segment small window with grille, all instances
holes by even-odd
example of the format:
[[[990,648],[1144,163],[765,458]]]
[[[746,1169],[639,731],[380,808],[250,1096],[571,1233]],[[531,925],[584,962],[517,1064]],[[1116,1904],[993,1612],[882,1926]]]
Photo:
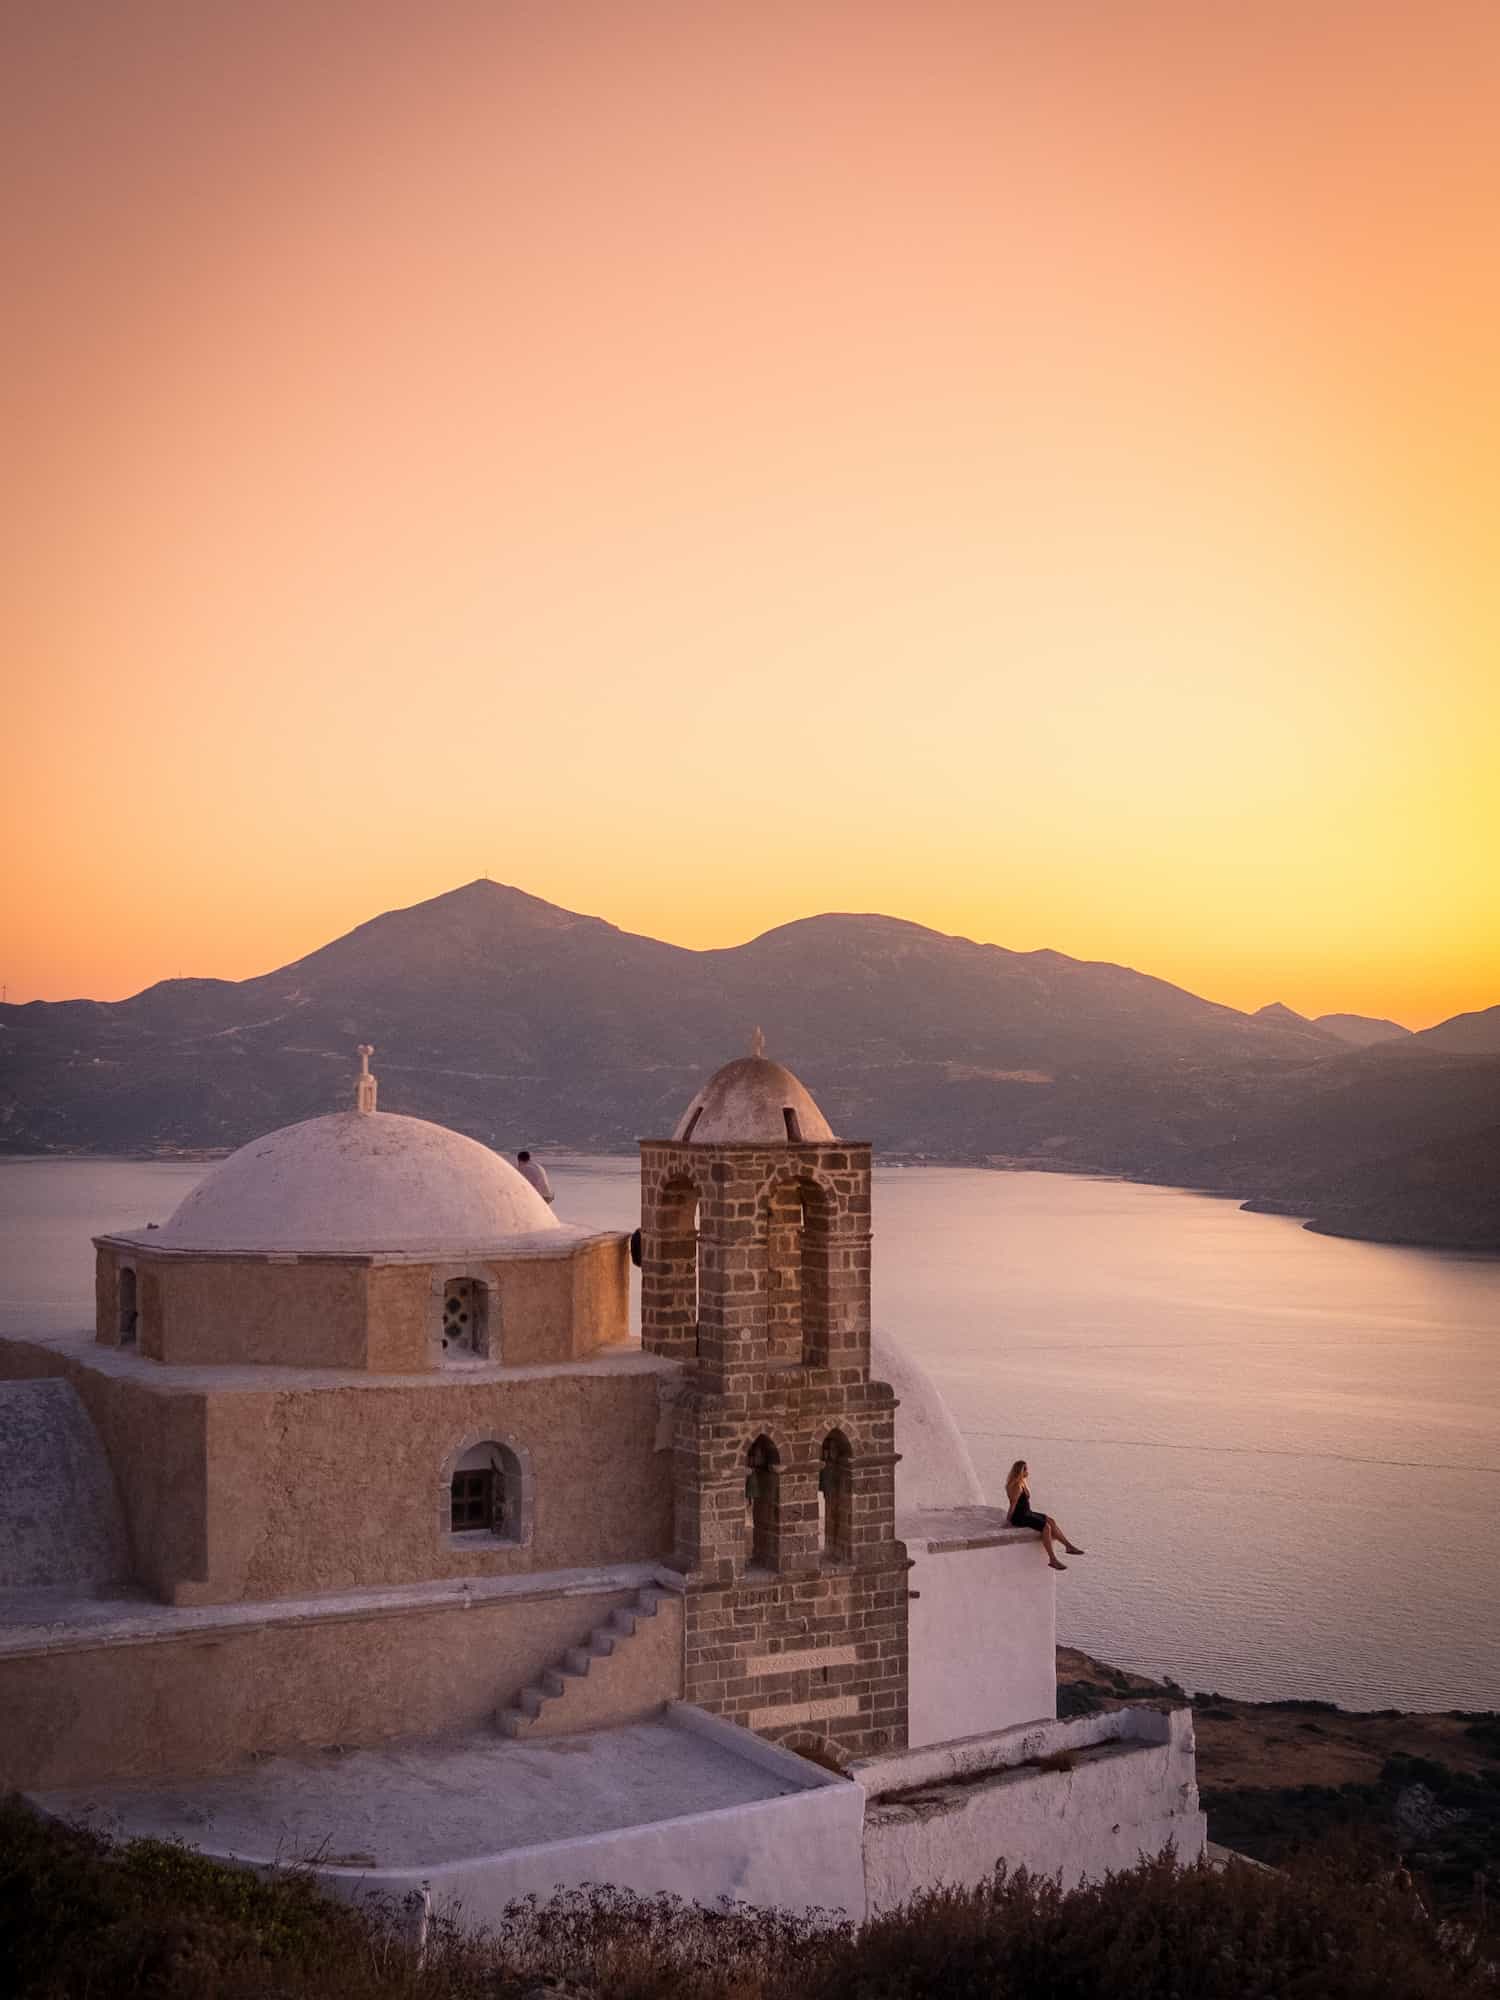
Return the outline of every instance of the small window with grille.
[[[487,1536],[516,1543],[524,1536],[523,1473],[521,1461],[510,1448],[494,1440],[471,1447],[458,1461],[450,1478],[449,1525],[452,1535]]]
[[[451,1360],[482,1358],[489,1356],[488,1287],[480,1280],[468,1277],[454,1277],[444,1283],[441,1318],[441,1341],[444,1358]]]
[[[453,1478],[451,1493],[451,1528],[453,1533],[494,1532],[496,1528],[499,1477],[493,1468],[456,1471]]]

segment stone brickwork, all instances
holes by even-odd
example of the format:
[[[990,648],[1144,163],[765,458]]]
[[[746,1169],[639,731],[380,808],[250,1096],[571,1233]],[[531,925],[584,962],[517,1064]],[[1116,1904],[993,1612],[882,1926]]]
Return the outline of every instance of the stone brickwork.
[[[870,1148],[863,1144],[706,1145],[675,1141],[642,1143],[642,1318],[644,1347],[685,1365],[684,1387],[674,1406],[674,1561],[686,1577],[684,1698],[772,1737],[824,1738],[850,1754],[904,1745],[907,1727],[907,1554],[894,1529],[894,1393],[870,1378]],[[836,1533],[825,1529],[819,1484],[825,1441],[836,1431],[845,1443]]]

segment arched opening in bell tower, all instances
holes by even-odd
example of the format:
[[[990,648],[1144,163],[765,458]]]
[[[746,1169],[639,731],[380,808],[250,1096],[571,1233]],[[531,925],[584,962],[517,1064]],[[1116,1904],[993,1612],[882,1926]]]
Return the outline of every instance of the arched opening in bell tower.
[[[852,1447],[842,1430],[834,1429],[823,1439],[819,1475],[819,1498],[822,1554],[826,1560],[850,1561],[853,1553],[853,1530]]]
[[[658,1201],[654,1266],[657,1294],[653,1316],[659,1328],[691,1341],[693,1351],[697,1350],[697,1332],[700,1310],[700,1252],[698,1191],[692,1181],[684,1177],[668,1182]]]
[[[769,1193],[766,1218],[766,1357],[769,1364],[826,1366],[829,1344],[829,1264],[831,1248],[832,1205],[826,1191],[811,1178],[778,1182]]]
[[[780,1560],[780,1454],[769,1438],[762,1434],[750,1446],[746,1455],[747,1472],[745,1485],[749,1530],[748,1562],[753,1568],[778,1569]]]

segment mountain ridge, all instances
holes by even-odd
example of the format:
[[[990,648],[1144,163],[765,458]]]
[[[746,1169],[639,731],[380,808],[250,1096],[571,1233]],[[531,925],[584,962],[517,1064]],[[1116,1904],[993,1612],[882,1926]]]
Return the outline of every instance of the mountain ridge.
[[[1131,968],[1043,949],[1023,954],[876,913],[827,912],[775,926],[740,945],[698,951],[654,940],[484,878],[414,905],[383,912],[285,965],[240,981],[161,981],[120,1002],[34,1002],[0,1009],[0,1149],[7,1151],[164,1151],[224,1147],[344,1102],[357,1042],[375,1044],[384,1105],[447,1123],[489,1143],[615,1149],[671,1127],[698,1083],[762,1025],[773,1053],[803,1076],[836,1127],[903,1155],[1018,1163],[1198,1186],[1270,1201],[1333,1199],[1341,1175],[1500,1123],[1500,1062],[1413,1037],[1359,1049],[1277,1003],[1250,1016]],[[1379,1209],[1381,1188],[1361,1185],[1361,1202]]]

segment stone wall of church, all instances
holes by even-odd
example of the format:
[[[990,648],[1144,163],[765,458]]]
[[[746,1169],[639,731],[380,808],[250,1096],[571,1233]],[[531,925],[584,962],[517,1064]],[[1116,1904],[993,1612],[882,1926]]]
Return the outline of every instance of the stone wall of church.
[[[425,1372],[441,1361],[442,1292],[448,1277],[465,1276],[485,1287],[488,1357],[514,1366],[574,1360],[628,1340],[629,1264],[625,1237],[601,1234],[536,1254],[423,1260],[333,1255],[274,1256],[171,1252],[101,1240],[96,1261],[96,1336],[106,1346],[124,1346],[122,1278],[134,1273],[136,1302],[133,1345],[144,1357],[177,1365],[316,1367],[398,1374]]]
[[[441,1577],[487,1577],[663,1559],[671,1550],[670,1451],[657,1448],[660,1375],[635,1364],[435,1381],[430,1377],[402,1386],[219,1392],[207,1398],[208,1576],[179,1586],[174,1601],[207,1603],[363,1588]],[[525,1486],[513,1509],[514,1538],[450,1532],[450,1482],[459,1455],[488,1440],[514,1455]]]

